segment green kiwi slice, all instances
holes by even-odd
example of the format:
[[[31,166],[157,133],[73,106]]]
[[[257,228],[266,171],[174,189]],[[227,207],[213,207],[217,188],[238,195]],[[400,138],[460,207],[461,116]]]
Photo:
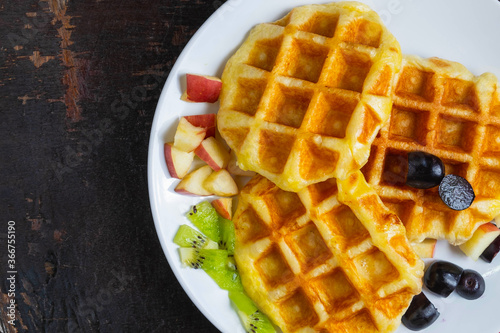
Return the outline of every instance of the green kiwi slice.
[[[234,223],[230,220],[220,217],[219,221],[220,225],[220,233],[219,248],[226,249],[230,255],[234,254],[235,240],[235,234]]]
[[[216,243],[200,232],[187,225],[181,225],[178,230],[174,238],[174,243],[182,247],[189,247],[201,249],[203,248],[210,249],[217,249],[218,247],[217,243]]]
[[[243,324],[246,332],[251,333],[266,333],[277,332],[268,317],[258,310],[258,309],[253,302],[244,292],[240,291],[229,291],[229,297],[236,307],[238,312],[239,317]]]
[[[218,243],[220,239],[219,222],[219,216],[215,209],[208,201],[204,201],[191,207],[190,211],[186,215],[189,220],[204,234],[213,241]]]
[[[181,261],[184,266],[188,266],[197,269],[201,268],[214,280],[221,289],[239,291],[243,290],[240,277],[235,265],[233,256],[230,257],[227,250],[215,249],[202,249],[182,247],[179,250]]]

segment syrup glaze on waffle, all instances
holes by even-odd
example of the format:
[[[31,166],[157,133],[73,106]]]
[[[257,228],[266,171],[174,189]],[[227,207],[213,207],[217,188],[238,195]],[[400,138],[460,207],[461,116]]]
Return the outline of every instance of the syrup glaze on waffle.
[[[355,2],[339,2],[323,5],[311,5],[295,8],[284,18],[274,23],[257,25],[243,44],[227,63],[222,78],[223,84],[218,115],[218,127],[222,136],[237,156],[239,165],[242,169],[255,171],[263,175],[285,190],[297,192],[308,185],[333,177],[344,179],[350,171],[357,170],[367,161],[372,142],[383,123],[387,120],[390,112],[393,77],[400,67],[401,55],[399,44],[384,26],[378,15],[365,5]]]
[[[405,229],[398,217],[384,206],[375,192],[366,182],[360,171],[352,173],[345,181],[329,180],[309,186],[298,194],[284,191],[262,176],[256,176],[242,189],[234,219],[236,234],[235,258],[246,291],[258,306],[285,332],[309,331],[332,332],[390,332],[396,329],[413,296],[420,292],[424,264],[414,252],[405,235]]]
[[[405,225],[409,241],[420,242],[426,238],[445,239],[452,244],[458,245],[470,238],[479,225],[489,222],[500,213],[500,95],[497,80],[493,74],[487,73],[476,77],[463,66],[457,63],[437,58],[424,59],[414,56],[404,56],[401,72],[396,76],[391,117],[374,141],[369,161],[362,170],[369,183],[373,185],[384,203],[397,214]],[[476,197],[471,207],[462,211],[451,210],[440,199],[437,188],[422,190],[413,189],[404,185],[404,179],[400,176],[407,162],[406,158],[407,152],[419,150],[434,154],[444,161],[446,174],[457,174],[467,179],[474,189]]]

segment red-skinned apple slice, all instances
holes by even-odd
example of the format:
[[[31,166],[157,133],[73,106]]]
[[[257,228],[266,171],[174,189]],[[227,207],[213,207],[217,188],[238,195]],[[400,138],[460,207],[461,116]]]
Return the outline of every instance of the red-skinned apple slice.
[[[220,170],[212,172],[205,180],[203,183],[203,186],[206,190],[211,192],[216,195],[224,197],[228,197],[232,196],[237,195],[239,191],[237,185],[232,177],[229,172],[225,169],[220,169]]]
[[[184,194],[189,194],[193,195],[206,196],[214,194],[214,193],[205,188],[203,184],[213,171],[211,167],[207,165],[205,165],[188,174],[181,180],[174,190],[179,193]]]
[[[185,116],[186,120],[187,120],[193,125],[197,127],[201,127],[206,129],[206,135],[205,137],[215,136],[216,128],[216,114],[200,114],[202,115],[197,115]]]
[[[183,116],[179,122],[174,138],[174,146],[178,149],[186,152],[190,152],[195,150],[201,143],[204,139],[206,135],[206,129],[202,127],[198,127],[193,125],[187,120]]]
[[[187,88],[181,97],[182,100],[190,102],[204,102],[213,103],[217,101],[219,97],[222,86],[222,82],[219,78],[212,76],[201,75],[191,74],[186,74],[186,78]]]
[[[166,164],[171,177],[178,178],[183,178],[188,172],[190,168],[194,158],[194,152],[185,152],[174,147],[172,142],[164,144],[164,152]]]
[[[230,220],[232,220],[232,204],[233,200],[234,199],[225,197],[226,198],[219,198],[211,202],[212,205],[219,214],[220,215],[224,218]]]
[[[194,151],[196,155],[210,166],[215,171],[219,170],[226,167],[229,161],[230,157],[228,152],[221,142],[217,140],[213,137],[208,137],[202,141],[200,145]]]
[[[425,240],[419,243],[412,243],[412,246],[414,250],[420,258],[424,259],[429,258],[433,258],[434,256],[435,248],[437,241],[436,239],[425,239]]]
[[[484,251],[500,234],[500,229],[492,223],[487,223],[482,225],[475,231],[473,235],[468,241],[463,244],[459,245],[460,248],[466,255],[476,261]]]

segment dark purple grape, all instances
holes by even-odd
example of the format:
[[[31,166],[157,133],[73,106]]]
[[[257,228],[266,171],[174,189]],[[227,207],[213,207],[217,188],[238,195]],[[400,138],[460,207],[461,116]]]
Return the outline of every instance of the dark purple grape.
[[[442,296],[446,297],[454,291],[457,286],[461,276],[463,269],[460,267],[452,263],[444,261],[437,261],[430,264],[426,271],[424,275],[424,283],[427,288],[431,291]]]
[[[492,261],[500,251],[500,236],[498,236],[483,252],[480,256],[482,259],[490,263],[492,262]]]
[[[439,185],[445,174],[445,168],[443,163],[437,156],[427,153],[418,151],[408,153],[408,169],[406,181],[406,185],[416,188],[423,189],[431,188]]]
[[[409,329],[414,331],[418,331],[423,329],[429,326],[436,321],[440,314],[434,305],[427,298],[423,292],[418,295],[414,296],[410,305],[406,312],[402,318],[402,323]]]
[[[470,183],[466,179],[461,177],[457,175],[449,174],[444,177],[439,186],[439,194],[443,202],[450,208],[454,210],[463,210],[469,207],[472,203],[475,197],[473,189]]]
[[[466,269],[463,272],[459,282],[456,289],[457,293],[464,298],[469,300],[473,300],[478,298],[482,296],[485,290],[485,282],[482,276],[478,272],[471,270]]]

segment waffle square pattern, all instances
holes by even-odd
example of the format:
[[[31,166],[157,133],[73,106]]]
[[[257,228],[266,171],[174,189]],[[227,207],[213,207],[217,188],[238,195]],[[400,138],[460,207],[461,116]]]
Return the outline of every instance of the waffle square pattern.
[[[391,97],[393,79],[401,65],[401,51],[397,41],[384,26],[379,16],[365,5],[357,2],[338,2],[324,5],[310,5],[296,8],[278,22],[254,26],[246,40],[226,64],[222,77],[223,84],[218,115],[218,128],[222,136],[237,156],[239,166],[243,169],[254,171],[268,178],[284,190],[297,192],[307,186],[333,177],[344,179],[349,172],[360,169],[367,161],[373,140],[381,127],[388,118],[392,102]]]
[[[479,226],[490,221],[500,213],[500,93],[496,77],[489,72],[476,77],[462,65],[454,62],[436,58],[425,59],[415,56],[404,55],[401,72],[396,77],[393,99],[394,103],[390,118],[374,141],[369,161],[362,170],[367,180],[376,190],[384,203],[396,213],[405,225],[410,242],[419,242],[427,238],[448,240],[451,244],[458,245],[468,240]],[[446,174],[456,174],[468,180],[474,190],[476,197],[469,209],[459,211],[450,210],[440,199],[437,188],[419,190],[405,186],[402,173],[407,162],[407,154],[412,151],[422,151],[436,155],[444,162]]]
[[[405,229],[398,217],[384,206],[375,192],[366,182],[358,170],[342,181],[331,179],[308,187],[299,193],[287,192],[260,175],[254,177],[242,190],[234,219],[236,234],[235,257],[245,290],[258,306],[285,332],[392,332],[399,326],[401,318],[415,294],[420,294],[424,264],[414,252],[405,235]]]

